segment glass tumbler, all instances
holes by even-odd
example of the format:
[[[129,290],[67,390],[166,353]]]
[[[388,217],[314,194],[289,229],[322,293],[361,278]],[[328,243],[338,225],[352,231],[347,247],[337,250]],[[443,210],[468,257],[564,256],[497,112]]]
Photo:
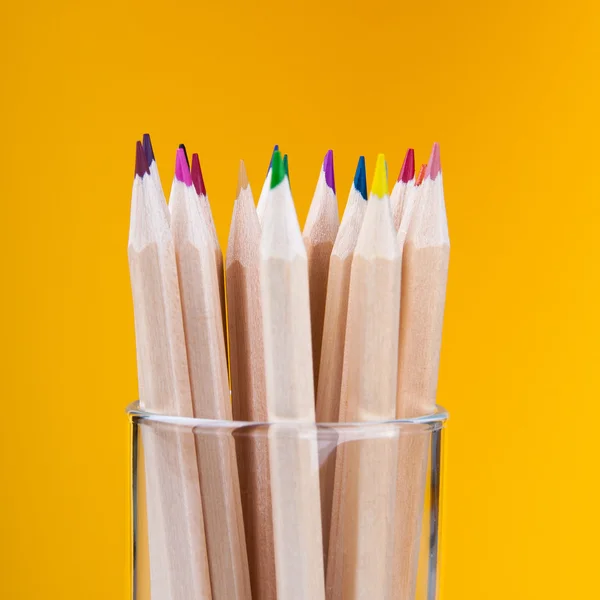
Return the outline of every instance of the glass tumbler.
[[[127,408],[131,426],[132,572],[132,600],[357,600],[437,600],[443,426],[448,416],[443,407],[427,417],[383,422],[343,423],[251,423],[187,418],[147,413],[136,402]]]

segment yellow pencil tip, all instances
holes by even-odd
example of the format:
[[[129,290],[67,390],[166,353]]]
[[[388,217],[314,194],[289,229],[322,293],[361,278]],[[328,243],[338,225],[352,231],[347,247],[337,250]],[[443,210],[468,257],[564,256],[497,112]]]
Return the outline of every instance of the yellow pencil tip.
[[[380,198],[382,198],[388,194],[387,165],[383,154],[379,154],[377,160],[372,184],[371,193]]]

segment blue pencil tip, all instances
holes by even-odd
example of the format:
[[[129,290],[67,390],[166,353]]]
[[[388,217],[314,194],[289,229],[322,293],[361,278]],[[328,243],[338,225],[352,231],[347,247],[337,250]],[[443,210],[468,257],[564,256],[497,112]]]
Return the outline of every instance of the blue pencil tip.
[[[357,166],[354,179],[354,186],[356,190],[360,193],[364,200],[367,200],[366,170],[365,164],[365,160],[364,156],[360,156]]]
[[[279,147],[278,144],[275,144],[271,157],[270,163],[269,164],[268,171],[271,170],[272,166],[273,156],[275,153],[275,152],[279,151]]]

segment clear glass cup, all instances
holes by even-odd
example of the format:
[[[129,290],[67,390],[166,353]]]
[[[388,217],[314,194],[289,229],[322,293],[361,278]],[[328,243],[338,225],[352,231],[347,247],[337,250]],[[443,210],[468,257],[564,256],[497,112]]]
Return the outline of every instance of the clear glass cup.
[[[375,600],[437,600],[438,594],[440,505],[443,428],[448,416],[443,407],[427,417],[383,422],[353,423],[248,423],[175,417],[146,413],[135,403],[127,408],[131,426],[132,556],[132,600],[195,600],[212,596],[212,600],[299,600],[371,598]]]

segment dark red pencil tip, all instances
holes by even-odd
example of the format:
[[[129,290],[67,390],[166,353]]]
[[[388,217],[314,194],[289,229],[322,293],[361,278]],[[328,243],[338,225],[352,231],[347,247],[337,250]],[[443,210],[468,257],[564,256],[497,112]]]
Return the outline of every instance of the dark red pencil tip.
[[[155,158],[151,141],[150,136],[147,132],[143,136],[143,146],[145,153],[147,162],[150,167]]]
[[[441,171],[441,167],[440,150],[439,145],[436,141],[433,146],[429,160],[427,166],[425,177],[430,179],[435,180]]]
[[[194,153],[192,157],[191,176],[197,194],[206,196],[206,190],[204,182],[201,168],[198,154]]]
[[[415,185],[417,186],[421,185],[422,182],[425,176],[426,171],[427,167],[427,164],[422,164],[421,166],[418,174],[415,181]]]
[[[192,182],[189,168],[187,162],[184,149],[178,147],[176,158],[176,163],[175,176],[177,180],[184,183],[188,187],[192,185]]]
[[[145,174],[149,173],[149,170],[145,152],[142,143],[139,141],[137,141],[136,146],[136,154],[135,171],[135,175],[143,178]]]
[[[397,180],[402,182],[407,183],[414,178],[415,170],[414,150],[411,148],[409,148],[405,156],[403,164],[400,173]]]

